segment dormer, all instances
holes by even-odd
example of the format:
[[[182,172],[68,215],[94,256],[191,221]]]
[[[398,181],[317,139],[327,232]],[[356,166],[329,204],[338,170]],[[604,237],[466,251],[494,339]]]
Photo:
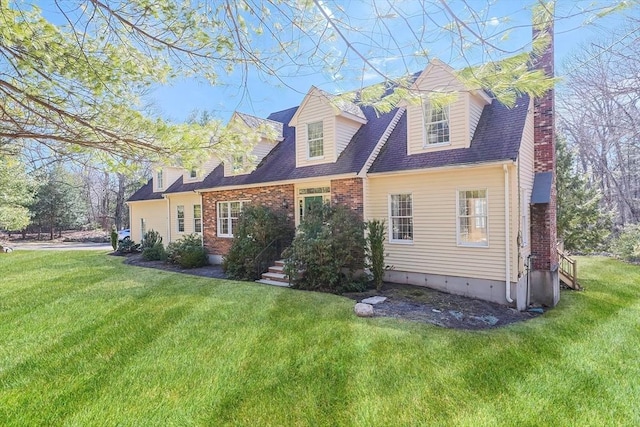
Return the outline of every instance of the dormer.
[[[234,112],[228,124],[229,128],[239,136],[238,140],[243,144],[243,148],[246,152],[232,153],[224,162],[224,176],[230,176],[241,175],[251,173],[264,157],[273,149],[275,145],[283,140],[283,123],[261,118],[238,112]]]
[[[182,169],[171,167],[163,166],[165,167],[157,167],[153,169],[153,192],[163,192],[169,188],[182,174]]]
[[[469,147],[484,107],[491,103],[491,97],[482,89],[465,87],[451,67],[437,59],[433,59],[427,66],[414,83],[411,90],[418,98],[417,102],[410,102],[400,103],[407,109],[407,155],[429,152]]]
[[[367,119],[361,109],[357,105],[343,97],[330,94],[312,86],[298,109],[290,121],[289,126],[295,127],[296,135],[296,168],[318,164],[335,162],[361,126],[367,123]]]
[[[208,160],[198,167],[195,167],[191,169],[183,169],[183,182],[186,183],[200,182],[216,168],[221,162],[219,158],[212,156]]]

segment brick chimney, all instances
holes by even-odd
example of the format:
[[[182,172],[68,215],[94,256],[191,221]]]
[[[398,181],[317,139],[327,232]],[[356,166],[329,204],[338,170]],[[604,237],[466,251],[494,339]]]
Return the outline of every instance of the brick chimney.
[[[532,301],[555,307],[559,299],[558,262],[557,246],[556,207],[556,173],[555,132],[555,98],[554,89],[550,89],[541,97],[534,99],[534,170],[535,174],[534,193],[538,193],[538,200],[532,200],[531,215],[532,275]],[[543,70],[547,76],[554,77],[554,53],[553,26],[545,30],[551,38],[550,42],[543,54],[534,59],[534,68]],[[533,34],[534,39],[539,35],[540,31],[534,27]]]

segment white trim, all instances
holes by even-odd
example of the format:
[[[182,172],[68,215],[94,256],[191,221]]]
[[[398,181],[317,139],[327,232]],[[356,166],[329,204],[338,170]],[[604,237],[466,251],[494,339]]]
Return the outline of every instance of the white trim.
[[[176,205],[176,232],[179,233],[185,233],[186,228],[185,219],[186,219],[185,206],[184,204],[180,205]],[[180,218],[179,216],[180,212],[180,208],[182,208],[182,230],[180,230]]]
[[[484,162],[465,164],[456,164],[437,167],[429,168],[406,169],[383,172],[368,172],[367,175],[369,178],[373,178],[391,176],[402,174],[405,175],[418,174],[432,172],[438,172],[457,169],[480,168],[485,168],[497,166],[515,164],[515,162],[510,160],[502,160],[504,161]]]
[[[307,160],[319,160],[324,159],[325,153],[325,131],[324,120],[317,121],[306,123],[306,154]],[[315,156],[311,156],[311,148],[310,144],[312,140],[310,137],[310,132],[309,127],[312,125],[317,125],[319,124],[322,129],[322,137],[312,139],[314,143],[321,142],[322,150],[322,154]]]
[[[368,170],[371,166],[377,157],[380,151],[387,141],[390,135],[393,131],[397,125],[397,124],[406,110],[405,108],[399,108],[394,117],[389,124],[387,128],[383,134],[378,141],[376,145],[370,154],[364,165],[358,173],[357,176],[361,177],[365,177]]]
[[[340,116],[353,121],[363,124],[363,125],[368,123],[368,120],[365,118],[363,118],[348,112],[340,110],[340,113],[336,116]]]
[[[389,243],[396,244],[413,245],[415,237],[414,222],[414,203],[413,192],[398,192],[394,193],[388,193],[388,231]],[[411,240],[407,239],[394,239],[393,234],[392,205],[392,197],[400,195],[409,195],[411,202],[411,233],[412,237]]]
[[[456,217],[456,243],[458,247],[483,248],[489,248],[489,193],[488,188],[470,187],[456,188],[456,209],[455,213]],[[460,232],[460,218],[459,211],[460,201],[459,196],[462,191],[485,191],[486,209],[486,243],[468,242],[462,242]]]
[[[231,203],[240,203],[240,211],[242,211],[244,204],[251,202],[246,200],[222,200],[220,201],[216,201],[216,227],[217,225],[216,234],[217,237],[226,238],[233,238],[234,236],[232,227],[232,223],[231,219],[235,217],[231,217]],[[228,203],[228,212],[229,216],[225,218],[220,217],[220,203]],[[224,219],[229,221],[229,233],[221,233],[221,229],[220,225],[221,223],[220,219]]]
[[[445,105],[440,108],[444,115],[444,120],[432,121],[433,109],[432,103],[427,99],[423,97],[422,100],[421,105],[423,121],[422,121],[423,149],[427,149],[451,145],[451,130],[450,109],[450,105]],[[428,141],[430,133],[427,131],[427,127],[440,123],[446,123],[447,127],[448,139],[447,141],[436,142],[432,143]]]

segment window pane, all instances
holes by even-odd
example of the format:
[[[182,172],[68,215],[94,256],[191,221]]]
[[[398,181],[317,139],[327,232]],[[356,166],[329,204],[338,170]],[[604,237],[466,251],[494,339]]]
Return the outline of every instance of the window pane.
[[[488,241],[487,223],[488,207],[486,195],[486,190],[467,190],[459,192],[458,222],[459,234],[458,238],[460,243],[464,244],[468,243],[485,246]]]
[[[218,217],[220,218],[224,218],[228,217],[229,211],[229,206],[228,202],[221,202],[219,203],[218,204]]]
[[[410,194],[400,194],[396,195],[391,195],[390,200],[391,222],[391,240],[405,240],[409,241],[413,240],[412,202],[412,198]]]
[[[323,122],[315,122],[307,125],[308,155],[310,158],[323,156]]]

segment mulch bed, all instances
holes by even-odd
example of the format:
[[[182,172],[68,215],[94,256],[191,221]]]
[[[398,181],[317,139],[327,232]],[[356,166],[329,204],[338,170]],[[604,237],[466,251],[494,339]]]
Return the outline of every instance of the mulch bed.
[[[381,291],[371,290],[358,293],[347,293],[342,295],[358,302],[369,297],[377,295],[387,297],[387,301],[374,305],[374,317],[389,317],[432,324],[448,328],[471,330],[477,330],[494,328],[534,318],[541,314],[536,312],[520,312],[512,308],[489,302],[445,293],[427,288],[408,285],[385,283]],[[145,261],[140,254],[128,254],[124,263],[131,265],[142,267],[159,269],[204,277],[226,279],[224,273],[219,265],[213,265],[192,269],[183,269],[178,266],[167,264],[161,261]]]

